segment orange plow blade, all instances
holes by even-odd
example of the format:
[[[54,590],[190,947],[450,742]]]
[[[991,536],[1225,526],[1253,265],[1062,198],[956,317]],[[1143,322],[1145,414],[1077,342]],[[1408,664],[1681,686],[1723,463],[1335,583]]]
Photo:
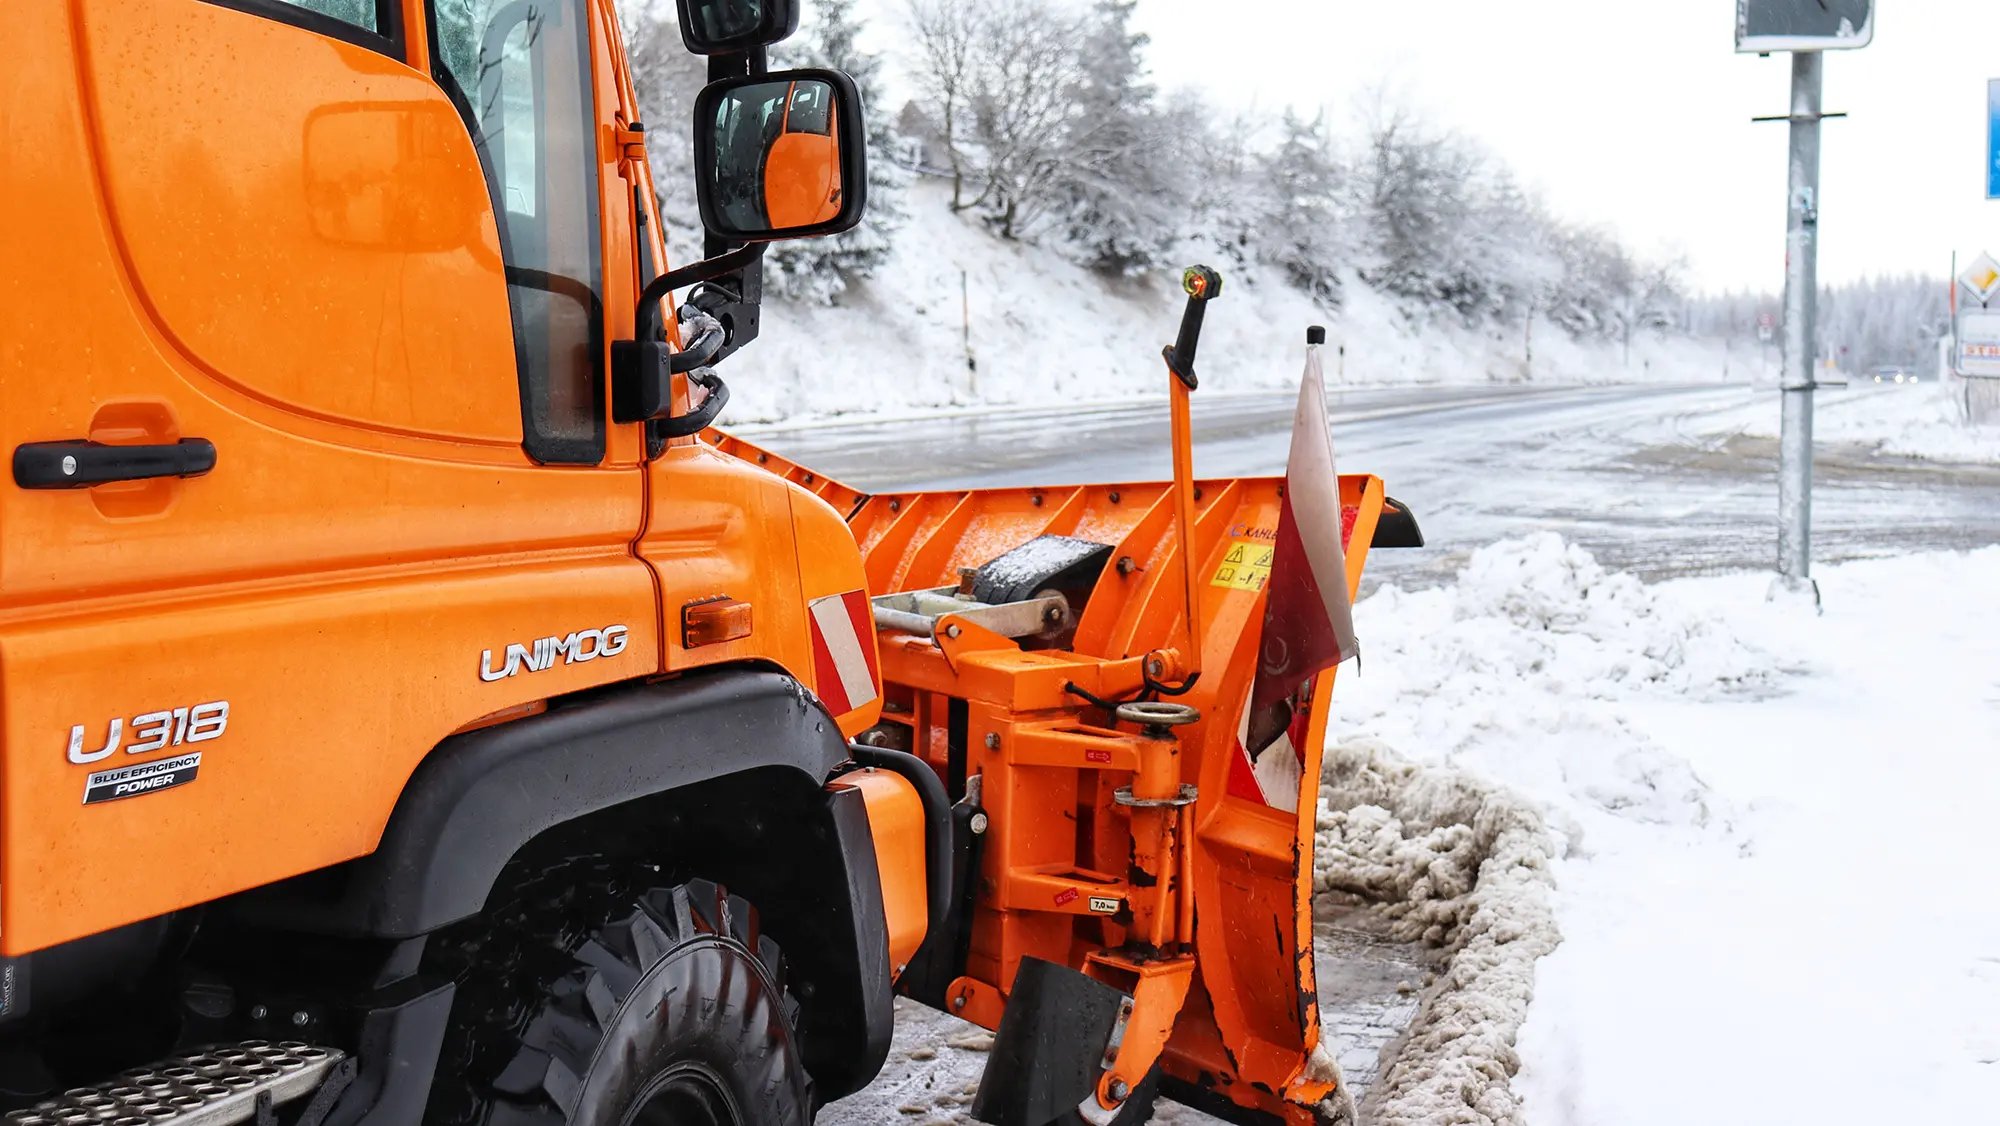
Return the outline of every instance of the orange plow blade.
[[[1330,1123],[1346,1095],[1321,1040],[1311,932],[1311,878],[1319,770],[1334,672],[1320,674],[1289,740],[1264,753],[1298,753],[1297,786],[1271,793],[1244,752],[1242,739],[1284,486],[1282,478],[1197,481],[1190,534],[1200,653],[1188,653],[1187,594],[1172,484],[1160,483],[862,495],[732,438],[711,442],[806,485],[844,510],[865,555],[882,656],[885,716],[861,741],[914,754],[937,771],[959,816],[959,913],[898,976],[904,993],[991,1029],[1002,1025],[1024,959],[1074,969],[1124,999],[1102,1061],[1091,1058],[1092,1089],[1077,1109],[1083,1122],[1114,1122],[1121,1102],[1144,1084],[1237,1123]],[[1407,513],[1385,498],[1379,478],[1352,475],[1339,480],[1348,585],[1355,593],[1371,543],[1398,546]]]

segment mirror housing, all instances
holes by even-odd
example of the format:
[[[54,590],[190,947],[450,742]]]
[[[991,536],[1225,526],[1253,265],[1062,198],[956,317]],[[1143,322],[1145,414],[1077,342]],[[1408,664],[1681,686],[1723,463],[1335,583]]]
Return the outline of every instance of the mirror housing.
[[[707,55],[739,53],[776,44],[793,34],[799,26],[799,8],[796,0],[676,0],[683,41],[690,54]]]
[[[853,81],[840,71],[804,69],[725,79],[708,85],[696,99],[694,148],[699,207],[703,223],[713,237],[731,243],[754,243],[839,234],[858,225],[866,206],[866,143],[859,93]]]

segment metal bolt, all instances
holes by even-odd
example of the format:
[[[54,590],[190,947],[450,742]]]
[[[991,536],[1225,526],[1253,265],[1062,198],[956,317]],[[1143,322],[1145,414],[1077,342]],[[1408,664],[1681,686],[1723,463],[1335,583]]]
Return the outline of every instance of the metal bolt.
[[[1133,559],[1129,556],[1121,556],[1117,562],[1116,567],[1117,571],[1122,577],[1131,574],[1137,567]]]
[[[984,745],[991,750],[998,750],[1001,745],[1001,736],[996,732],[988,732],[984,738]]]
[[[261,1021],[267,1018],[269,1014],[268,1007],[262,1004],[255,1004],[250,1008],[249,1013],[252,1020]]]
[[[953,998],[951,1005],[954,1010],[963,1010],[967,1003],[967,995],[963,993]]]
[[[65,455],[62,460],[62,471],[65,476],[72,476],[76,473],[77,467],[75,456]]]
[[[1164,675],[1164,666],[1162,661],[1158,657],[1147,659],[1146,668],[1147,675],[1157,679]]]
[[[1108,495],[1109,502],[1113,504],[1117,504],[1121,502],[1122,498],[1121,493],[1116,490],[1112,490]]]
[[[1199,501],[1204,498],[1204,491],[1198,487],[1194,489],[1193,496],[1194,500]]]
[[[957,624],[948,625],[945,631],[945,636],[949,639],[957,639],[961,634],[961,629]]]
[[[291,1023],[295,1026],[300,1027],[304,1027],[310,1023],[311,1018],[308,1012],[304,1010],[298,1010],[293,1013],[291,1017]]]
[[[891,513],[896,513],[900,511],[901,503],[899,499],[892,498],[888,504],[888,508]]]
[[[990,822],[988,816],[982,812],[976,812],[969,820],[968,826],[973,835],[983,835],[988,829]]]
[[[1130,1093],[1129,1086],[1122,1080],[1114,1078],[1109,1085],[1108,1092],[1113,1101],[1119,1103],[1126,1101]]]
[[[1031,505],[1038,508],[1043,506],[1044,502],[1043,496],[1039,494],[1031,495]]]
[[[1045,609],[1043,616],[1045,621],[1050,624],[1057,624],[1061,622],[1063,618],[1063,613],[1062,608],[1052,605]]]

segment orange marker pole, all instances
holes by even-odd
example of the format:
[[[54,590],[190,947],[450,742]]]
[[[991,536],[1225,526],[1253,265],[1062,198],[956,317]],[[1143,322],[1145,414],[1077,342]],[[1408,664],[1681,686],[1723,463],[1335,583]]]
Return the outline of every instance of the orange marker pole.
[[[1186,618],[1188,624],[1187,673],[1198,673],[1201,669],[1203,630],[1200,614],[1199,588],[1193,542],[1194,512],[1190,391],[1179,379],[1171,379],[1171,418],[1174,476],[1174,495],[1179,551],[1182,564]]]
[[[1188,298],[1177,342],[1164,350],[1164,357],[1170,376],[1172,449],[1174,469],[1174,491],[1177,531],[1184,581],[1185,611],[1189,634],[1186,673],[1191,676],[1201,672],[1204,632],[1200,615],[1199,582],[1194,555],[1195,491],[1192,460],[1191,395],[1199,384],[1194,365],[1207,302],[1221,294],[1222,275],[1206,266],[1192,266],[1183,273],[1183,288]]]

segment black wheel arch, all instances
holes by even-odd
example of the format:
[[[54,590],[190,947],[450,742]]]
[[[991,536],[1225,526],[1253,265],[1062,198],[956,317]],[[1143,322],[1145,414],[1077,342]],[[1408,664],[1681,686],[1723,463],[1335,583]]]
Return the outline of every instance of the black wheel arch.
[[[227,908],[235,922],[258,928],[360,939],[415,939],[480,913],[510,860],[543,839],[601,833],[613,840],[656,831],[663,862],[714,879],[760,905],[768,930],[783,945],[804,1003],[803,1049],[821,1101],[842,1097],[873,1080],[888,1052],[894,1015],[881,884],[863,798],[854,790],[827,791],[824,783],[851,761],[839,726],[812,694],[782,670],[732,666],[653,682],[620,685],[557,701],[540,714],[450,737],[429,754],[408,782],[374,854],[237,897]]]

